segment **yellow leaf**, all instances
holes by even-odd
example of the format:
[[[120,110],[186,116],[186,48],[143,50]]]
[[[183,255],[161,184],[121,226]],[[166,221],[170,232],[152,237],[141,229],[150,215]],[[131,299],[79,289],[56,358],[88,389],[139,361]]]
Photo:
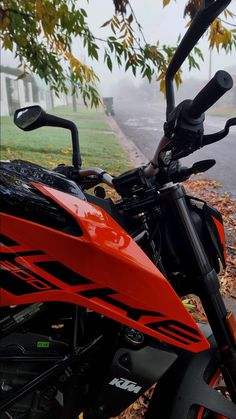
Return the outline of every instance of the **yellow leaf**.
[[[122,41],[122,45],[125,50],[127,47],[127,43],[125,39]]]
[[[120,29],[120,32],[123,32],[126,28],[126,23],[124,23]]]
[[[83,412],[79,415],[79,419],[83,419]]]
[[[160,83],[160,91],[164,93],[165,95],[166,93],[165,79],[162,79]]]
[[[137,402],[135,402],[135,404],[134,402],[132,406],[133,410],[139,410],[140,408],[140,404]]]
[[[60,6],[60,10],[59,10],[61,18],[63,16],[67,17],[68,10],[68,6],[66,4],[63,4]]]
[[[12,42],[9,36],[5,36],[3,40],[3,45],[4,49],[7,49],[12,50],[12,46],[13,46]]]
[[[37,1],[36,4],[36,17],[37,15],[39,19],[42,19],[45,13],[45,6],[43,2],[41,1]]]
[[[174,78],[177,88],[177,90],[182,82],[181,75],[182,71],[180,68],[180,71],[179,69],[177,73],[176,73]]]
[[[70,147],[66,147],[60,150],[62,154],[71,154],[72,148]]]
[[[47,17],[47,19],[45,15],[44,18],[42,21],[42,25],[44,30],[46,34],[50,34],[49,35],[53,33],[55,26],[57,22],[57,19],[50,16]]]
[[[9,17],[5,15],[4,16],[1,20],[0,23],[0,29],[2,30],[6,30],[8,28],[10,21]]]
[[[18,80],[26,78],[29,73],[28,74],[25,70],[23,73],[18,76],[16,80]]]
[[[162,71],[157,79],[157,81],[163,80],[165,77],[165,71]]]
[[[133,46],[134,42],[134,39],[132,35],[131,34],[128,38],[128,42],[130,46]]]
[[[167,6],[170,2],[170,0],[163,0],[163,7]]]
[[[227,19],[229,15],[231,18],[235,17],[235,14],[233,13],[228,9],[227,8],[224,12],[225,19],[226,17]]]
[[[117,16],[115,14],[113,17],[113,21],[116,22],[117,26],[118,28],[120,24],[120,22]]]

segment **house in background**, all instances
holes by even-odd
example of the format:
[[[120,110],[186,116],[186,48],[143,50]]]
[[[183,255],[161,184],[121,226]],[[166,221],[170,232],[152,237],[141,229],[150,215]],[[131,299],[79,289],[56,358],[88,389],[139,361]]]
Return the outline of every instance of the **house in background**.
[[[0,112],[1,116],[6,116],[13,115],[16,109],[33,105],[39,105],[46,110],[50,110],[55,106],[68,105],[68,98],[64,95],[59,98],[53,94],[53,93],[43,82],[37,82],[36,78],[30,75],[24,78],[18,78],[22,73],[21,69],[4,66],[0,66],[1,85],[0,94]]]

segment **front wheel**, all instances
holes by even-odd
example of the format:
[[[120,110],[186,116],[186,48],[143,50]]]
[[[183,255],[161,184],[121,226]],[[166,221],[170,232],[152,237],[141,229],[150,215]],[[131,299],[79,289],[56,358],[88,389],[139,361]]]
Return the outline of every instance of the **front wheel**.
[[[205,373],[205,380],[209,387],[216,390],[222,394],[229,400],[229,395],[227,391],[227,388],[223,379],[217,360],[213,360],[209,365]],[[214,412],[196,405],[192,407],[188,416],[188,419],[227,419],[226,416],[222,416],[221,414]]]
[[[236,406],[230,399],[224,382],[221,375],[220,366],[221,362],[220,355],[212,335],[210,341],[211,345],[211,349],[194,355],[186,352],[180,354],[176,362],[158,383],[155,390],[145,417],[145,419],[236,419]]]

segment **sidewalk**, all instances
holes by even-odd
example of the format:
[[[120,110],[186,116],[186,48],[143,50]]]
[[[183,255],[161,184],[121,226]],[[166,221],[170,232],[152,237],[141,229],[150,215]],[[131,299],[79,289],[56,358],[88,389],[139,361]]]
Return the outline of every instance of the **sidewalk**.
[[[122,131],[115,120],[112,117],[106,116],[106,120],[110,127],[113,132],[114,132],[119,143],[125,151],[126,151],[129,158],[130,163],[135,167],[141,166],[147,163],[147,159],[134,143],[134,142],[128,139]]]

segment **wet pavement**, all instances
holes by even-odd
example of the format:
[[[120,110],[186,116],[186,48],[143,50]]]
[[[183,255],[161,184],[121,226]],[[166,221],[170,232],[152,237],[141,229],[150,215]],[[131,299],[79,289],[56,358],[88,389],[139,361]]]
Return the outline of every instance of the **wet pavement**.
[[[115,120],[127,138],[133,141],[135,144],[146,157],[148,159],[152,158],[158,143],[163,134],[163,124],[165,121],[165,109],[163,104],[151,103],[147,101],[134,101],[130,102],[122,100],[116,100],[114,105],[115,113]],[[236,199],[236,127],[232,127],[228,136],[224,139],[212,145],[207,146],[182,160],[182,164],[191,166],[195,161],[206,159],[216,159],[216,165],[206,173],[199,176],[208,177],[216,180],[222,185],[223,191],[228,192]],[[205,134],[217,132],[225,127],[226,118],[211,116],[206,116],[205,130]]]
[[[114,119],[126,138],[132,141],[147,159],[151,159],[155,151],[159,141],[163,134],[163,125],[165,121],[165,110],[164,105],[154,103],[135,101],[129,102],[121,100],[115,102],[115,114]],[[195,161],[206,159],[215,159],[217,163],[214,167],[199,177],[207,177],[218,181],[222,186],[222,191],[231,193],[232,197],[236,198],[236,127],[233,127],[226,138],[212,145],[207,146],[191,155],[181,160],[183,165],[191,166]],[[221,117],[207,116],[205,126],[205,134],[217,132],[224,128],[226,119]],[[236,317],[236,299],[226,297],[224,300],[229,311],[233,311]]]

